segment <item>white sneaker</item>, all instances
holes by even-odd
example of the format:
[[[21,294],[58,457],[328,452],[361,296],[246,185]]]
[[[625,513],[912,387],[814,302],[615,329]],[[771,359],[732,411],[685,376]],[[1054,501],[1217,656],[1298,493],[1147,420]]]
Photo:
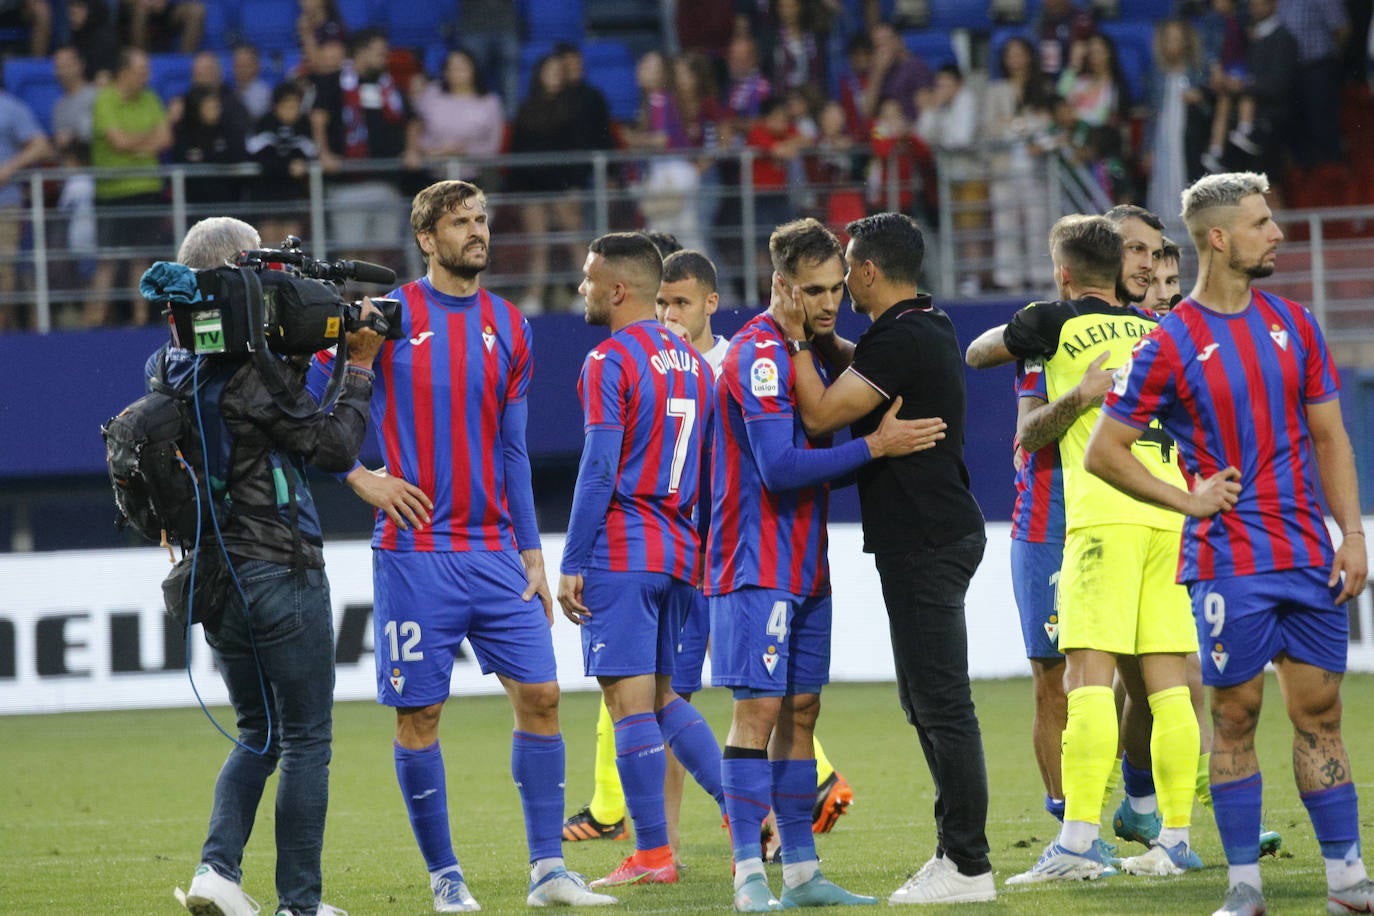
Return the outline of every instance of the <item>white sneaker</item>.
[[[431,880],[434,896],[434,907],[436,912],[467,912],[480,911],[481,907],[471,893],[460,870],[455,869]]]
[[[222,876],[206,863],[202,863],[196,870],[188,891],[183,892],[179,887],[173,892],[177,900],[195,916],[257,916],[260,912],[260,905],[243,891],[241,885]]]
[[[348,916],[348,912],[324,903],[320,903],[317,908],[315,916]],[[277,910],[276,916],[298,916],[295,912],[285,908]]]
[[[915,875],[889,896],[888,901],[890,905],[922,904],[944,904],[993,901],[997,897],[992,873],[988,872],[977,876],[962,875],[948,858],[934,858]]]
[[[530,888],[527,898],[527,905],[533,907],[562,906],[603,906],[615,904],[619,901],[613,896],[597,893],[589,889],[584,878],[580,875],[561,868],[547,874]]]

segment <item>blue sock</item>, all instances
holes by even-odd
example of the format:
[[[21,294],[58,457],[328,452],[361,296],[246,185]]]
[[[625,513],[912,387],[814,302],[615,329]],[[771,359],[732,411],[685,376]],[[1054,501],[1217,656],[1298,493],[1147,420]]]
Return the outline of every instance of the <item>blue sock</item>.
[[[1357,859],[1360,855],[1360,841],[1357,794],[1353,783],[1345,783],[1330,788],[1301,794],[1300,798],[1307,809],[1324,859],[1335,860]]]
[[[1064,818],[1065,806],[1065,801],[1062,799],[1052,799],[1047,793],[1044,802],[1044,806],[1045,810],[1062,823]]]
[[[666,768],[662,735],[655,715],[651,711],[627,716],[615,723],[615,740],[617,755],[617,766],[624,792],[628,811],[634,824],[636,850],[654,849],[668,844],[663,786]]]
[[[817,859],[812,828],[812,809],[816,800],[817,766],[814,758],[772,761],[771,766],[773,787],[771,797],[780,836],[783,862],[788,865]]]
[[[705,791],[713,797],[724,813],[723,791],[721,785],[721,751],[713,733],[699,711],[679,697],[658,712],[657,717],[664,740],[684,767]]]
[[[1214,817],[1228,863],[1233,866],[1254,865],[1259,861],[1259,837],[1262,815],[1262,776],[1258,772],[1246,778],[1229,782],[1211,784]]]
[[[1131,797],[1142,798],[1156,794],[1155,786],[1151,769],[1139,769],[1131,765],[1128,758],[1123,754],[1121,767],[1123,780],[1123,784],[1126,795]]]
[[[770,808],[772,774],[766,751],[727,746],[722,751],[722,782],[726,812],[729,819],[735,860],[761,859],[760,828]],[[814,800],[815,789],[814,782],[811,791]]]
[[[565,747],[561,734],[541,735],[517,730],[512,733],[511,770],[521,797],[531,861],[562,855],[562,827],[564,802]]]
[[[409,750],[395,743],[394,754],[397,778],[409,815],[413,831],[428,870],[431,874],[457,867],[458,862],[452,847],[448,818],[445,768],[439,742],[418,750]]]

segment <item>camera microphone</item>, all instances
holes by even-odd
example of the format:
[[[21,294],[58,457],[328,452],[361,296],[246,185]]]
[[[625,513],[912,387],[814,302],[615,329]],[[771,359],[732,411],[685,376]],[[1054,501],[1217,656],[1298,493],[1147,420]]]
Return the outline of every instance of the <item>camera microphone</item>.
[[[359,282],[383,285],[394,285],[397,279],[395,271],[387,267],[369,262],[356,260],[341,260],[334,263],[333,267],[343,275],[351,278]]]

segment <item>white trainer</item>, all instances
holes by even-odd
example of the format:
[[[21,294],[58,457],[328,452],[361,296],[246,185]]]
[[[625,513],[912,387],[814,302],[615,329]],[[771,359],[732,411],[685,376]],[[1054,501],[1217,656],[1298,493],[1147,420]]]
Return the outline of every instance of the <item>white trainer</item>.
[[[888,901],[890,905],[924,904],[945,904],[994,901],[996,897],[995,883],[991,871],[974,877],[964,875],[946,858],[933,858],[915,875],[889,896]]]
[[[562,906],[603,906],[615,904],[619,901],[612,896],[595,892],[589,889],[583,876],[563,869],[558,869],[549,873],[530,887],[527,898],[527,905],[533,907]]]
[[[197,869],[188,890],[184,892],[178,887],[173,891],[178,901],[195,916],[257,916],[261,909],[260,905],[243,891],[241,885],[222,876],[206,863],[202,863]]]

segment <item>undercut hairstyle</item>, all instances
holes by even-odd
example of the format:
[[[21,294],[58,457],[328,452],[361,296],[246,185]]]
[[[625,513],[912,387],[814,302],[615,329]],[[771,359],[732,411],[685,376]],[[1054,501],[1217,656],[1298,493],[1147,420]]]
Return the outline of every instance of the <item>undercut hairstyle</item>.
[[[469,182],[458,180],[443,180],[430,185],[417,193],[413,201],[410,222],[412,235],[432,231],[445,213],[455,212],[470,200],[475,200],[478,206],[485,208],[487,199],[481,189]],[[429,256],[420,248],[422,258],[427,262]]]
[[[203,219],[189,229],[179,249],[177,262],[193,269],[208,269],[224,266],[233,262],[239,251],[261,248],[260,235],[254,227],[236,218],[220,216]]]
[[[1207,234],[1210,229],[1221,224],[1222,215],[1211,212],[1220,209],[1233,209],[1239,206],[1242,199],[1252,195],[1266,195],[1271,188],[1266,174],[1250,172],[1208,174],[1183,191],[1181,216],[1199,250],[1205,247]]]
[[[833,258],[843,259],[843,248],[838,239],[829,229],[813,218],[808,217],[783,224],[774,230],[769,239],[769,252],[773,269],[789,280],[795,279],[801,267],[819,265]]]
[[[916,286],[922,272],[925,249],[924,236],[914,219],[902,213],[885,212],[868,216],[849,223],[845,230],[851,239],[850,253],[856,262],[871,261],[888,281],[898,284]]]
[[[718,279],[716,269],[708,257],[699,251],[684,249],[670,254],[663,260],[661,283],[670,283],[695,278],[709,293],[716,292]]]
[[[1162,232],[1165,228],[1162,220],[1150,210],[1136,205],[1127,204],[1115,206],[1105,212],[1103,216],[1118,226],[1132,217],[1140,220],[1152,229]]]
[[[1181,251],[1179,245],[1175,242],[1167,237],[1163,237],[1161,260],[1172,260],[1176,262],[1181,259]]]
[[[662,259],[657,248],[649,238],[640,232],[615,232],[598,237],[589,244],[591,254],[600,255],[616,274],[625,279],[626,285],[636,287],[641,295],[651,304],[655,298],[662,278]]]
[[[1067,266],[1078,286],[1095,286],[1115,288],[1121,274],[1124,255],[1123,238],[1117,225],[1108,218],[1075,214],[1063,217],[1054,224],[1049,237],[1051,254],[1056,264]]]
[[[666,258],[673,253],[683,250],[683,246],[673,234],[654,230],[645,230],[641,232],[657,247],[661,257]]]

